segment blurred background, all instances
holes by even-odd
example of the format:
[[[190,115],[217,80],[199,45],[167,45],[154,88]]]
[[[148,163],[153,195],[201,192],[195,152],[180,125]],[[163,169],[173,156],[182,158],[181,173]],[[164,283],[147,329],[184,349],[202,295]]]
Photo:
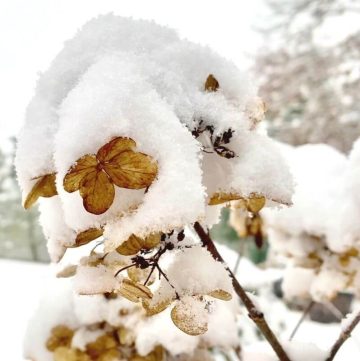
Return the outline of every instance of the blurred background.
[[[255,0],[244,2],[236,0],[209,1],[127,0],[58,0],[0,0],[0,95],[1,99],[0,112],[0,257],[0,270],[5,270],[0,280],[5,283],[7,271],[15,270],[18,264],[10,260],[31,261],[30,265],[49,262],[46,249],[46,243],[38,223],[37,209],[24,212],[13,166],[15,138],[21,127],[27,105],[33,93],[39,72],[45,71],[54,57],[61,49],[65,40],[72,37],[79,27],[94,16],[110,12],[120,15],[153,20],[176,29],[182,37],[211,47],[223,56],[233,61],[240,69],[249,69],[258,85],[260,95],[267,104],[266,126],[270,135],[278,140],[294,145],[310,143],[326,143],[347,154],[360,134],[360,0]],[[240,236],[229,223],[229,209],[224,209],[221,223],[212,229],[213,237],[258,265],[266,260],[268,246],[265,238],[257,247],[250,238],[239,241]],[[13,275],[16,285],[8,284],[7,292],[11,293],[34,274],[30,272],[27,279],[27,268],[21,268],[21,276]],[[239,259],[231,255],[234,268],[238,267]],[[9,330],[0,330],[1,340]],[[37,293],[32,285],[27,291]],[[19,325],[14,325],[14,333],[19,331]],[[262,273],[257,273],[259,279],[265,277]],[[246,268],[254,275],[254,268]],[[267,279],[276,280],[277,274]],[[258,282],[254,287],[261,287],[262,283]],[[13,299],[9,298],[9,305],[13,303]]]

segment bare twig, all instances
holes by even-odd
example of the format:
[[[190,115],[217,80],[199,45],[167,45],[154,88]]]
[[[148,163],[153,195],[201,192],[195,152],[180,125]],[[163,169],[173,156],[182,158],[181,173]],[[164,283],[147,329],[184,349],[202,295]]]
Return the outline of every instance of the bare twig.
[[[352,332],[359,323],[360,321],[360,310],[357,314],[349,324],[340,334],[338,338],[332,347],[330,351],[330,354],[326,361],[333,361],[337,353],[342,346],[345,342],[351,335]]]
[[[308,305],[304,311],[301,317],[297,323],[291,334],[289,338],[289,341],[291,341],[294,337],[301,325],[311,310],[315,303],[314,301],[310,301]]]
[[[279,358],[280,361],[290,361],[290,359],[275,335],[267,323],[262,312],[258,310],[256,306],[252,301],[240,284],[232,272],[229,268],[225,263],[222,257],[218,251],[214,243],[209,235],[197,221],[194,225],[194,228],[200,239],[204,247],[211,253],[215,260],[224,263],[226,269],[231,277],[234,289],[237,294],[242,301],[248,311],[248,315],[253,321],[257,326],[271,346]]]

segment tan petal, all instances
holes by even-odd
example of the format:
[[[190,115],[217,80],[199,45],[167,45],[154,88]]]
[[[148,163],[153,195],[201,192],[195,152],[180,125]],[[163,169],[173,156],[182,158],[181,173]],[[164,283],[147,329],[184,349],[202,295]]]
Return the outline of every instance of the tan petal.
[[[51,334],[49,338],[46,343],[46,347],[49,351],[53,351],[59,347],[63,346],[68,347],[71,345],[71,341],[74,333],[71,329],[66,326],[62,325],[58,325],[51,330]]]
[[[161,346],[157,346],[152,352],[145,356],[136,355],[133,357],[132,357],[130,361],[163,361],[164,359],[164,350]]]
[[[65,176],[63,182],[63,186],[66,191],[71,193],[75,191],[79,190],[81,182],[85,176],[97,169],[96,168],[98,163],[94,155],[86,155],[77,160],[77,161],[69,170]]]
[[[133,302],[139,302],[141,298],[142,299],[150,299],[152,298],[152,294],[151,290],[147,287],[138,283],[133,282],[129,279],[124,279],[120,287],[117,291],[117,293],[124,297]]]
[[[239,200],[243,198],[243,197],[236,193],[229,193],[221,192],[217,192],[212,195],[208,204],[211,205],[218,205],[224,203],[231,202],[229,201]]]
[[[149,250],[155,247],[160,244],[161,238],[161,233],[155,233],[143,238],[141,238],[133,234],[129,238],[129,239],[122,243],[116,250],[120,254],[130,256],[128,255],[133,255],[137,254],[141,250]]]
[[[149,301],[145,299],[143,300],[142,301],[142,305],[144,309],[146,312],[146,316],[150,316],[149,317],[157,314],[165,310],[173,301],[172,299],[167,299],[155,304],[149,302]]]
[[[77,234],[74,247],[75,246],[76,247],[84,245],[102,236],[103,234],[103,229],[93,228],[91,228]]]
[[[136,142],[130,138],[122,137],[117,137],[101,147],[97,153],[97,159],[102,162],[107,162],[111,161],[114,157],[120,154],[125,151],[130,151],[134,150],[136,146]]]
[[[91,213],[97,215],[101,214],[105,212],[109,209],[113,202],[115,195],[115,191],[114,186],[109,179],[107,175],[102,171],[93,171],[85,176],[81,182],[80,187],[80,194],[83,199],[83,203],[86,210]]]
[[[56,274],[56,277],[59,278],[67,278],[71,277],[75,275],[77,270],[77,265],[69,265],[67,266]]]
[[[115,185],[122,188],[133,189],[141,189],[149,187],[157,176],[158,168],[157,164],[152,157],[142,153],[130,151],[125,151],[112,159],[110,163],[104,164],[104,169],[110,177]]]
[[[265,206],[266,200],[264,196],[258,195],[252,195],[248,200],[248,209],[250,212],[257,213]]]
[[[134,282],[139,283],[144,283],[147,279],[149,275],[150,271],[149,269],[143,269],[135,267],[130,267],[132,268],[127,269],[127,273],[129,278],[130,279]],[[147,285],[152,285],[155,281],[155,274],[153,273],[149,280],[148,279]]]
[[[211,74],[207,77],[205,84],[204,89],[205,87],[205,91],[212,92],[214,92],[218,90],[219,88],[219,83],[215,77]]]
[[[79,360],[78,355],[79,352],[76,350],[69,347],[59,347],[54,351],[53,358],[54,361],[77,361]]]
[[[57,174],[53,173],[45,175],[38,179],[38,180],[33,187],[30,192],[27,196],[24,203],[24,209],[28,209],[37,201],[39,197],[43,197],[48,198],[58,194],[56,188],[55,180]]]
[[[86,352],[91,358],[92,359],[96,359],[96,360],[103,354],[107,351],[113,349],[117,347],[117,342],[113,336],[113,335],[108,334],[104,334],[100,336],[95,340],[96,341],[91,342],[86,345]]]
[[[197,316],[196,311],[190,309],[188,304],[185,304],[181,302],[173,308],[171,312],[171,317],[173,322],[179,329],[185,333],[190,335],[195,336],[203,334],[207,331],[207,322],[204,320],[200,320]]]
[[[215,290],[207,294],[210,296],[214,298],[220,299],[221,300],[228,301],[232,299],[232,295],[228,292],[221,289],[217,289],[219,290]]]

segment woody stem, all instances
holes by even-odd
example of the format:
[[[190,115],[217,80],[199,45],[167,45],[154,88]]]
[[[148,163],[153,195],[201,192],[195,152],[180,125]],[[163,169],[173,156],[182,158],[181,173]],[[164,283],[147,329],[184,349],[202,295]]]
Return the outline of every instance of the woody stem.
[[[195,222],[194,228],[202,243],[212,255],[214,259],[224,264],[224,265],[232,280],[233,286],[236,293],[242,301],[248,312],[249,318],[256,324],[258,328],[269,343],[278,357],[280,361],[291,361],[289,357],[268,324],[264,317],[264,315],[256,306],[247,294],[246,292],[240,284],[233,273],[224,261],[221,255],[218,251],[208,232],[206,232],[199,222]]]

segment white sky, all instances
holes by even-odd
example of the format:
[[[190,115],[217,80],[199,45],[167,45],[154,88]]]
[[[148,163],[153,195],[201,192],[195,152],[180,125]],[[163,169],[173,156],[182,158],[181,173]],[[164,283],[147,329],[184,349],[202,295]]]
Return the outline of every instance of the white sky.
[[[8,137],[17,133],[23,121],[25,108],[33,92],[38,72],[46,70],[50,62],[62,47],[63,41],[71,37],[82,24],[98,14],[112,12],[116,14],[138,18],[152,19],[161,24],[170,26],[178,30],[180,35],[196,42],[209,45],[223,55],[240,65],[249,64],[249,59],[243,54],[253,54],[260,43],[260,37],[252,30],[252,26],[259,17],[262,0],[241,1],[235,0],[73,0],[0,0],[0,143],[4,146]]]

